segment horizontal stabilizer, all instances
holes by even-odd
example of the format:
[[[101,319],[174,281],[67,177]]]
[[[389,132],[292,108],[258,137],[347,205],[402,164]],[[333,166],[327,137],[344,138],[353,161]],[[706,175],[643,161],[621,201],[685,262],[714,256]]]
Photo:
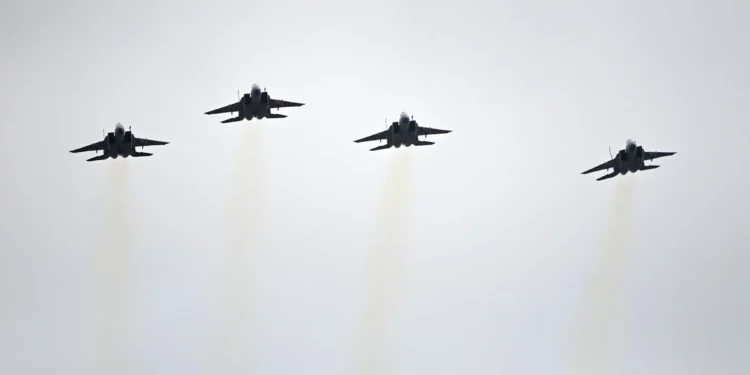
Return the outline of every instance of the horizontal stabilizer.
[[[426,141],[417,141],[413,144],[416,146],[423,146],[436,144],[434,142]]]
[[[265,117],[270,119],[279,118],[286,118],[287,116],[288,115],[278,114],[272,114],[270,113],[265,116]]]
[[[390,145],[388,144],[385,145],[379,146],[372,149],[369,151],[375,151],[380,150],[387,149],[393,146]]]
[[[640,169],[642,170],[646,170],[655,169],[661,167],[658,165],[647,165],[649,166],[644,166]]]
[[[131,154],[131,156],[136,157],[142,157],[151,156],[152,154],[153,153],[139,152],[135,152]]]
[[[95,161],[104,160],[110,157],[107,155],[98,155],[100,156],[93,157],[89,159],[87,159],[88,162]]]
[[[607,179],[614,177],[620,173],[616,171],[601,177],[596,180],[599,181]]]
[[[237,116],[239,117],[231,118],[220,122],[223,123],[227,123],[241,121],[244,119],[242,116]]]

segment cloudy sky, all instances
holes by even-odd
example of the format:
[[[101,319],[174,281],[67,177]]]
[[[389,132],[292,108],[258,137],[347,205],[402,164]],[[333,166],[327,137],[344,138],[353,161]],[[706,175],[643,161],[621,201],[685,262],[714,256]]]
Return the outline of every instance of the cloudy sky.
[[[446,374],[746,374],[750,369],[750,332],[748,176],[750,129],[750,2],[738,0],[562,1],[266,1],[154,2],[136,1],[19,1],[0,4],[0,175],[0,374]],[[131,127],[136,136],[171,142],[148,150],[155,156],[86,163],[88,155],[67,152],[97,141],[118,122]],[[287,119],[220,124],[227,116],[202,113],[231,103],[256,82],[273,97],[307,104],[282,111]],[[421,124],[454,132],[429,138],[435,146],[368,152],[375,144],[353,144],[353,140],[379,132],[405,110]],[[651,151],[676,151],[677,155],[657,161],[661,168],[600,182],[579,173],[605,161],[631,138]]]

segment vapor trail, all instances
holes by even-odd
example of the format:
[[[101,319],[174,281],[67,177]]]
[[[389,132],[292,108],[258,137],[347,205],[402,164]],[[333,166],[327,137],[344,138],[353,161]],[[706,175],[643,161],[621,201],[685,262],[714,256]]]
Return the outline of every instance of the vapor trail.
[[[119,375],[132,373],[131,340],[132,322],[130,318],[133,314],[131,293],[132,281],[130,277],[132,270],[132,246],[130,238],[132,231],[132,205],[133,201],[129,160],[112,160],[109,166],[105,188],[100,245],[96,254],[95,272],[97,276],[95,282],[98,287],[99,310],[97,315],[98,341],[96,347],[97,353],[94,373]]]
[[[631,231],[633,207],[635,198],[635,179],[630,176],[618,179],[611,213],[607,221],[602,242],[602,247],[595,265],[589,287],[589,295],[578,335],[575,356],[575,374],[612,374],[616,369],[612,367],[614,354],[618,351],[618,344],[623,343],[621,309],[620,303],[622,296],[620,291],[626,264],[626,252]]]
[[[249,347],[251,309],[255,270],[254,257],[258,247],[258,237],[261,232],[265,210],[265,138],[263,126],[255,123],[244,123],[242,133],[238,143],[236,166],[233,177],[228,208],[229,250],[223,272],[225,286],[222,291],[223,304],[218,313],[222,314],[219,342],[221,373],[230,375],[239,374],[248,374],[252,372]]]
[[[367,255],[365,274],[365,306],[361,323],[361,335],[358,342],[357,354],[356,373],[362,375],[382,375],[387,373],[384,365],[385,343],[388,313],[393,311],[396,290],[400,280],[400,268],[405,249],[411,188],[411,164],[409,152],[397,152],[392,157],[386,172],[380,206],[376,217],[375,240]]]

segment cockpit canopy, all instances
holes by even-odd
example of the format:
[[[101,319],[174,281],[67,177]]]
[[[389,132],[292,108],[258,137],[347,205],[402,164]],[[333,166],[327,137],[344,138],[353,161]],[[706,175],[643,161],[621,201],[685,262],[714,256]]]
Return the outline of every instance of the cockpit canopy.
[[[408,125],[409,123],[409,117],[407,113],[403,112],[400,115],[399,121],[399,125],[404,126]]]
[[[636,147],[636,143],[633,141],[629,139],[628,139],[626,143],[626,151],[629,153],[631,153],[635,151]]]
[[[115,135],[119,138],[123,136],[124,136],[125,132],[123,124],[117,123],[115,129]]]
[[[261,89],[260,88],[257,84],[253,84],[250,93],[253,98],[257,98],[259,97],[261,93]]]

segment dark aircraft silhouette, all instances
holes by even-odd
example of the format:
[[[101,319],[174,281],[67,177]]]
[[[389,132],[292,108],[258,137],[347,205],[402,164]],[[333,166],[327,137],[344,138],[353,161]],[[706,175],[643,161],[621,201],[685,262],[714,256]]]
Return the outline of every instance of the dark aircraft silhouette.
[[[613,172],[597,179],[599,181],[613,177],[619,174],[623,175],[629,172],[635,173],[640,170],[648,170],[658,168],[658,165],[645,165],[645,160],[651,160],[662,157],[670,156],[676,154],[676,152],[654,152],[644,151],[642,146],[637,146],[635,142],[631,140],[627,140],[625,149],[619,151],[616,158],[612,158],[610,150],[610,160],[598,166],[581,173],[586,174],[598,171],[613,169]]]
[[[386,149],[393,147],[398,148],[403,145],[406,147],[413,145],[418,146],[433,145],[435,142],[424,141],[420,141],[418,137],[422,136],[451,133],[451,130],[443,130],[419,126],[417,122],[413,120],[413,115],[410,121],[409,117],[405,112],[401,112],[399,122],[394,122],[389,126],[387,126],[385,131],[354,141],[356,143],[380,140],[378,141],[386,140],[386,145],[376,147],[370,150],[371,151]]]
[[[120,156],[127,158],[128,156],[139,157],[151,156],[151,153],[137,152],[136,147],[164,145],[168,144],[168,142],[157,141],[135,137],[130,130],[125,131],[123,126],[117,122],[114,132],[110,132],[105,136],[104,140],[69,152],[74,153],[93,151],[98,152],[99,150],[103,151],[103,155],[94,157],[87,160],[90,161],[104,160],[110,158],[117,158]]]
[[[253,84],[250,92],[243,95],[238,102],[204,113],[208,115],[223,113],[232,113],[237,112],[238,116],[220,122],[225,123],[247,120],[269,118],[283,118],[287,117],[286,115],[270,113],[272,108],[296,107],[304,106],[304,104],[275,99],[272,99],[264,89],[262,93],[257,84]]]

